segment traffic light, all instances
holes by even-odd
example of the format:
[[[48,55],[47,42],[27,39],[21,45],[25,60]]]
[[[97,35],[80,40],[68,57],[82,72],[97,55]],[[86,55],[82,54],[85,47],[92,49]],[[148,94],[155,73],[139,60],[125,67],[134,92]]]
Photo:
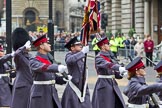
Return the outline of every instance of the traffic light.
[[[102,29],[106,29],[106,27],[108,23],[108,14],[104,13],[102,13],[101,16],[101,27]]]

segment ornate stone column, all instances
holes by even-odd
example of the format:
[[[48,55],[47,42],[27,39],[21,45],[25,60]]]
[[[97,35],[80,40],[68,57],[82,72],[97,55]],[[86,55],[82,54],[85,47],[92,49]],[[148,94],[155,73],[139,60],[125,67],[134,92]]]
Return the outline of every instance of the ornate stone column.
[[[150,10],[149,5],[151,1],[152,0],[144,0],[144,34],[150,34],[150,23],[151,19],[150,21],[151,16],[150,15]]]
[[[114,0],[110,1],[112,2],[111,8],[112,12],[111,16],[112,14],[112,33],[114,33],[118,30],[121,29],[121,0]]]

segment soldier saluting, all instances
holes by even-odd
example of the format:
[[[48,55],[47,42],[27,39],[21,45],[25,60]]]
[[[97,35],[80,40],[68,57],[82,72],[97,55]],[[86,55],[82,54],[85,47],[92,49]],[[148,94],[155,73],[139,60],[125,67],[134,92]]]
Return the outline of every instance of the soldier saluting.
[[[33,44],[36,48],[37,49],[37,53],[35,57],[30,59],[30,66],[33,73],[33,77],[34,81],[31,89],[30,98],[29,108],[62,108],[58,96],[57,91],[55,87],[55,83],[59,83],[62,84],[66,82],[62,80],[64,79],[57,78],[56,74],[57,72],[61,73],[65,72],[66,68],[66,66],[62,65],[52,64],[49,59],[48,54],[51,50],[50,44],[49,44],[45,34],[34,41]]]
[[[28,34],[26,30],[22,28],[17,28],[13,31],[12,35],[13,47],[13,49],[15,52],[14,60],[16,69],[16,78],[14,82],[12,96],[11,108],[27,108],[27,107],[29,100],[29,96],[31,87],[33,83],[33,81],[31,72],[29,64],[29,60],[31,56],[29,53],[28,53],[31,47],[30,42],[29,40],[31,39]]]
[[[11,103],[11,92],[12,92],[10,88],[9,81],[10,81],[9,78],[9,72],[6,72],[6,71],[11,69],[8,63],[7,62],[13,57],[15,53],[13,53],[5,55],[2,45],[0,45],[0,107],[9,107]]]

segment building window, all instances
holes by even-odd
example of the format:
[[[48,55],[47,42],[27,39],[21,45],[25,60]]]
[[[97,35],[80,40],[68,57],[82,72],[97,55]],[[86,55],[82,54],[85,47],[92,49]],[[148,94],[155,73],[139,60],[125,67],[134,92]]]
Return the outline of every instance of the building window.
[[[36,27],[34,23],[35,19],[36,19],[36,15],[35,12],[31,11],[33,10],[29,10],[25,12],[25,21],[26,29],[29,31],[36,31]]]
[[[55,24],[58,26],[60,26],[61,14],[61,12],[60,11],[56,11],[56,20]]]

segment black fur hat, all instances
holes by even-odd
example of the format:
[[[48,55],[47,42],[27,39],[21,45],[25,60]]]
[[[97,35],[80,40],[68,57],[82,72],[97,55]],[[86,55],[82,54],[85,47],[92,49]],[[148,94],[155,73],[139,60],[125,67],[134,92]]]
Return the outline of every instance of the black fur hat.
[[[15,51],[19,48],[23,46],[28,40],[32,40],[31,39],[27,31],[23,28],[19,28],[21,27],[17,28],[13,31],[12,36],[13,50]]]

